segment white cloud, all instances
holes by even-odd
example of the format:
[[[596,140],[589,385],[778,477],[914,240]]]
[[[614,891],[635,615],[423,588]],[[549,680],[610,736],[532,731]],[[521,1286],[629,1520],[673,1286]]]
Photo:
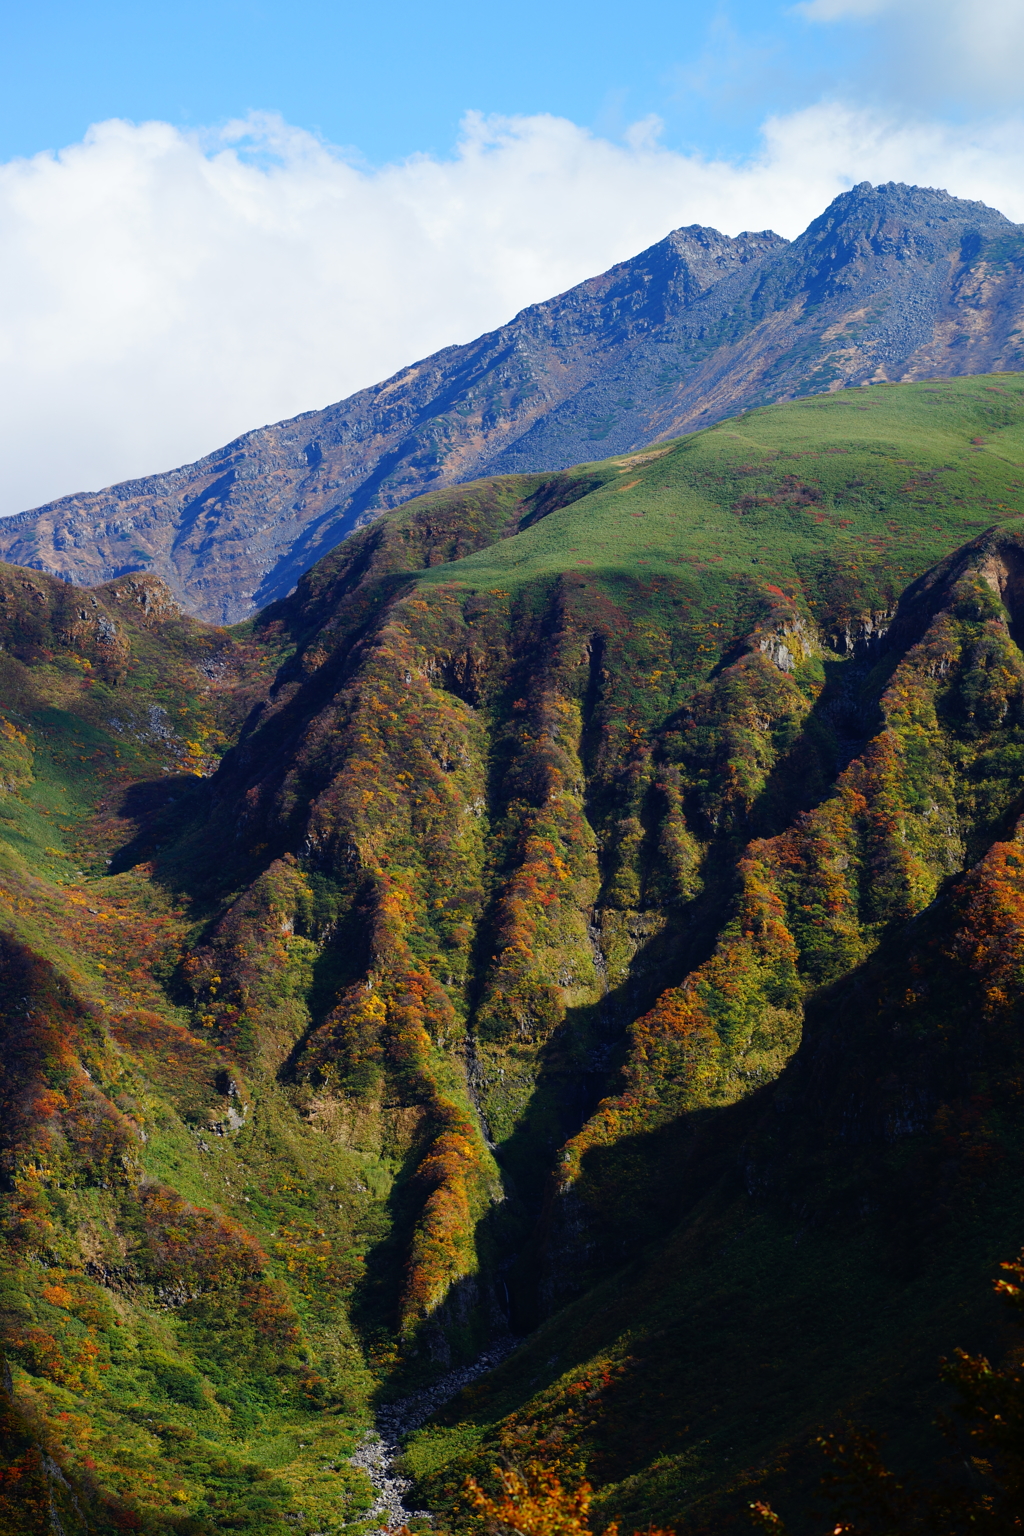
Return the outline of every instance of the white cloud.
[[[1018,122],[967,130],[901,123],[836,105],[822,105],[767,122],[761,154],[745,164],[713,162],[661,148],[651,119],[617,145],[554,117],[467,119],[458,152],[448,161],[425,156],[370,170],[269,115],[232,125],[211,142],[161,123],[103,122],[75,147],[0,166],[0,461],[4,466],[0,511],[11,512],[63,493],[166,468],[206,452],[246,428],[329,403],[448,343],[463,341],[648,245],[679,224],[703,222],[731,232],[769,227],[794,236],[841,190],[858,180],[911,180],[981,199],[1024,219],[1024,136]]]
[[[900,4],[902,0],[801,0],[793,9],[812,20],[825,22],[866,19],[894,9]]]
[[[986,111],[1021,104],[1021,62],[1024,55],[1024,7],[1019,0],[802,0],[793,9],[816,23],[859,22],[870,23],[869,46],[859,65],[861,87],[873,82],[891,102],[968,102]]]

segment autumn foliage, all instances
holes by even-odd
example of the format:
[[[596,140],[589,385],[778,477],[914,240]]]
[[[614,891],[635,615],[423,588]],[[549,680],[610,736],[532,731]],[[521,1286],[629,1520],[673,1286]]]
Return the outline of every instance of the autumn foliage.
[[[12,1453],[1,1475],[33,1519],[65,1477],[113,1530],[352,1528],[370,1506],[347,1458],[375,1400],[429,1384],[498,1334],[541,1324],[565,1334],[522,1365],[463,1437],[460,1421],[443,1425],[421,1466],[439,1509],[475,1467],[473,1519],[523,1536],[587,1536],[595,1483],[657,1488],[666,1520],[691,1497],[690,1470],[723,1469],[739,1439],[679,1400],[677,1364],[749,1402],[796,1357],[737,1361],[747,1308],[815,1247],[882,1252],[901,1275],[978,1223],[1016,1168],[1024,909],[1024,666],[1014,638],[1015,573],[1024,547],[1012,530],[985,535],[913,587],[897,610],[879,547],[721,570],[718,551],[600,570],[576,561],[519,579],[448,564],[566,510],[562,489],[526,497],[512,480],[440,495],[366,528],[243,633],[209,630],[181,617],[146,577],[80,596],[40,573],[0,574],[0,1161],[4,1254],[0,1329],[12,1370]],[[774,518],[781,550],[825,523],[839,541],[851,522],[825,501],[811,465],[706,466],[705,490],[745,534]],[[994,1511],[1013,1468],[1016,1378],[978,1356],[958,1356],[947,1369],[967,1406],[977,1474]],[[836,1474],[889,1489],[866,1439],[836,1442]],[[697,1317],[652,1317],[682,1274]],[[673,498],[629,516],[677,527]]]
[[[493,1476],[501,1491],[495,1496],[490,1495],[473,1479],[467,1479],[465,1489],[467,1500],[485,1530],[515,1536],[591,1536],[592,1528],[590,1517],[593,1489],[585,1480],[573,1489],[567,1489],[553,1469],[531,1460],[522,1473],[514,1469],[493,1468]],[[618,1536],[619,1524],[615,1521],[601,1527],[606,1536]],[[653,1527],[647,1528],[647,1536],[675,1536],[672,1532]]]

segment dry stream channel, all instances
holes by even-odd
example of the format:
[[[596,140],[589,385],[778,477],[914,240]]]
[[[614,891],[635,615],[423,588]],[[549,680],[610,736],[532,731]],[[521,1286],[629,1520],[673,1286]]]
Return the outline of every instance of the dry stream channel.
[[[491,1346],[473,1362],[444,1376],[430,1387],[381,1407],[376,1414],[376,1430],[368,1433],[350,1458],[350,1463],[366,1471],[378,1496],[364,1519],[386,1521],[387,1531],[396,1531],[413,1518],[430,1518],[430,1511],[408,1509],[404,1500],[412,1482],[396,1471],[395,1464],[401,1454],[401,1439],[416,1429],[465,1386],[498,1365],[521,1341],[511,1336]]]

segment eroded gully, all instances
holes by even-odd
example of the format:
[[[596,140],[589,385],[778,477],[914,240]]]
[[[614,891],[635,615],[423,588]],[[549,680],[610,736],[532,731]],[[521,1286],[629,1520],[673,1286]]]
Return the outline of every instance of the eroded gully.
[[[401,1439],[421,1426],[429,1417],[467,1385],[499,1364],[520,1342],[519,1338],[507,1337],[492,1345],[471,1364],[449,1373],[429,1387],[377,1409],[376,1429],[365,1436],[350,1459],[351,1463],[366,1472],[376,1492],[375,1502],[364,1518],[386,1520],[387,1531],[396,1531],[414,1517],[430,1518],[430,1511],[410,1509],[404,1501],[412,1482],[397,1471],[395,1465],[401,1454]]]

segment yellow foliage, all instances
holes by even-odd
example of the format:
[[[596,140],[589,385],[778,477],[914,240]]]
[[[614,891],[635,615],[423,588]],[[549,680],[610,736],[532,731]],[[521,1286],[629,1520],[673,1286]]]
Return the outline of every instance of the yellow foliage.
[[[584,1481],[574,1490],[565,1489],[555,1472],[535,1460],[527,1464],[524,1477],[514,1470],[492,1469],[503,1490],[499,1498],[492,1498],[471,1477],[465,1481],[464,1490],[473,1506],[488,1526],[520,1536],[591,1536],[589,1513],[592,1497],[592,1486]],[[604,1536],[618,1536],[619,1523],[613,1522],[604,1529]],[[674,1536],[674,1532],[649,1528],[645,1536]]]

